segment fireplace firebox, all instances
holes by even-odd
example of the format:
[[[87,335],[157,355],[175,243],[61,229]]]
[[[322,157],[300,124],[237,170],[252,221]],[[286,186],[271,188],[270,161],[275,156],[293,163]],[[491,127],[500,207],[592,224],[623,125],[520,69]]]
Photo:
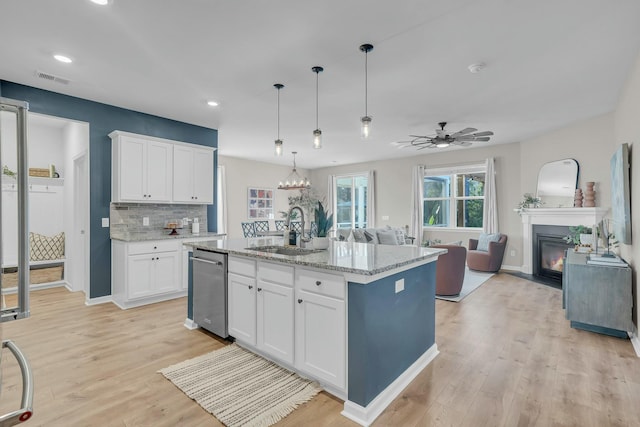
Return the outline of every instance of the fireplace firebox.
[[[561,285],[562,281],[564,251],[575,246],[564,241],[564,237],[569,234],[569,230],[568,226],[545,225],[534,225],[532,231],[533,275],[545,281],[548,281],[556,285]]]

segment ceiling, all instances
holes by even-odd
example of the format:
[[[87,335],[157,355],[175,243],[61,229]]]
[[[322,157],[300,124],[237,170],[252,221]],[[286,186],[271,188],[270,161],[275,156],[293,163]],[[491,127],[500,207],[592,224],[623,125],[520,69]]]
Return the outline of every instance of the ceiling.
[[[489,143],[477,142],[474,146],[518,142],[614,109],[622,87],[640,49],[640,3],[636,0],[423,0],[368,1],[362,0],[278,0],[274,1],[244,0],[112,0],[108,6],[98,6],[87,0],[5,0],[0,9],[0,79],[7,80],[219,130],[219,154],[281,164],[291,164],[291,151],[298,151],[297,166],[311,168],[414,155],[415,149],[398,149],[390,144],[411,134],[433,134],[439,121],[448,121],[452,132],[468,126],[496,132]],[[364,55],[358,47],[365,42],[375,46],[368,56],[368,114],[373,117],[370,140],[360,141],[359,120],[364,114]],[[319,125],[323,133],[323,149],[312,149],[312,133],[315,127],[316,76],[310,68],[317,65],[325,67],[319,78]],[[274,158],[277,92],[273,83],[285,84],[280,94],[280,136],[284,143],[285,156]],[[35,77],[36,69],[71,81],[67,85]],[[466,68],[477,61],[486,63],[485,69],[475,75]],[[58,52],[75,60],[70,64],[59,63],[51,57]],[[208,107],[206,100],[218,100],[219,107]]]

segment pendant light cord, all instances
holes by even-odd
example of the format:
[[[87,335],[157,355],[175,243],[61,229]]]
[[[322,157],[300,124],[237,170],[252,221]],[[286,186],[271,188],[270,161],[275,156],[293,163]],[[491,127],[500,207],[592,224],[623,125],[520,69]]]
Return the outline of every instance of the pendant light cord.
[[[318,109],[319,103],[318,99],[319,87],[319,82],[318,84],[319,78],[319,72],[316,72],[316,129],[318,129]]]
[[[368,102],[368,51],[365,51],[365,116],[368,116],[368,108],[367,110]]]
[[[279,125],[280,107],[280,88],[278,88],[277,93],[277,140],[280,140],[279,133]]]

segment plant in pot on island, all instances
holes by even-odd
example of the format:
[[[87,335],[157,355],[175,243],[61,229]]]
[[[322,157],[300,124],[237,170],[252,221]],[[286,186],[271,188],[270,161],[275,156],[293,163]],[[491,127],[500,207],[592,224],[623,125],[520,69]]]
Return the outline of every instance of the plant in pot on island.
[[[568,243],[572,243],[576,245],[575,248],[576,252],[587,252],[591,251],[593,247],[593,243],[592,228],[582,225],[576,226],[569,226],[569,234],[563,239]]]
[[[324,249],[328,248],[329,244],[329,240],[327,236],[328,233],[332,227],[333,223],[333,214],[329,214],[324,208],[321,202],[318,202],[314,212],[315,216],[315,222],[317,226],[317,236],[314,236],[312,241],[314,249]]]

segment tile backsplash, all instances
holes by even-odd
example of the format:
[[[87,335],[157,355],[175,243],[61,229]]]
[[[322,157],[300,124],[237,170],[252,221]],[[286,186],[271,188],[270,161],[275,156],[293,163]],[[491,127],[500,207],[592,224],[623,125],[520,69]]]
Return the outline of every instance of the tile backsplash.
[[[131,203],[110,203],[110,223],[111,233],[141,233],[145,232],[154,233],[163,230],[167,223],[173,220],[180,220],[185,217],[191,219],[198,218],[200,225],[200,230],[204,231],[208,230],[207,223],[207,205],[201,205],[154,204]],[[149,217],[149,226],[143,226],[143,217]]]

